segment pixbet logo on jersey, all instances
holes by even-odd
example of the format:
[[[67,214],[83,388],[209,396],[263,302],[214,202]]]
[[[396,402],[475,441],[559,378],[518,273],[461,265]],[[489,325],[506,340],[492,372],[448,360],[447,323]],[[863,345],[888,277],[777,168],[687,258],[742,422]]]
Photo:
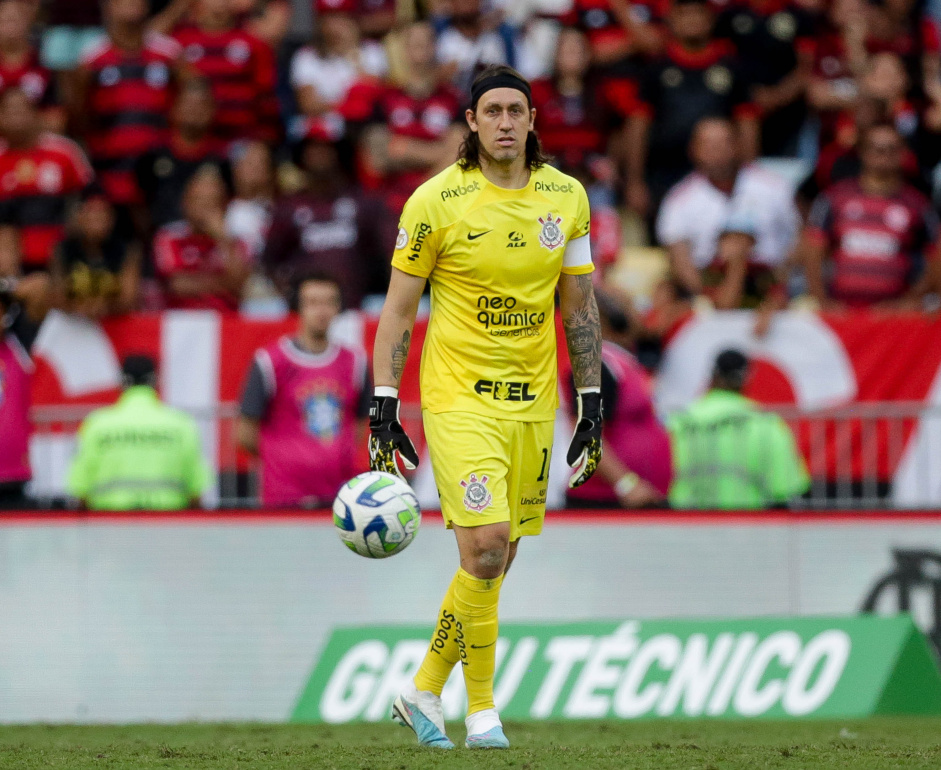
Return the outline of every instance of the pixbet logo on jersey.
[[[493,400],[524,402],[536,400],[536,395],[529,393],[529,382],[494,381],[481,379],[474,384],[474,391],[480,395],[491,393]]]
[[[480,189],[479,181],[475,180],[473,182],[467,185],[462,185],[452,188],[447,188],[441,191],[441,199],[446,200],[449,198],[462,196],[472,192],[481,190]]]
[[[542,182],[536,181],[534,188],[536,192],[555,192],[570,193],[574,191],[574,187],[572,183],[561,184],[561,185],[555,182]]]

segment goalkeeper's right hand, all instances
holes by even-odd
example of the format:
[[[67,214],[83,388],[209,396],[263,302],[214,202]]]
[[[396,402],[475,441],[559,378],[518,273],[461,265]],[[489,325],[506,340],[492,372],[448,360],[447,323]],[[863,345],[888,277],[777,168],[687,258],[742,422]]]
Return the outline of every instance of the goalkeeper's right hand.
[[[413,471],[420,462],[416,449],[399,421],[399,413],[400,401],[396,395],[378,395],[379,388],[370,403],[369,414],[370,437],[369,442],[370,470],[381,471],[396,475],[404,480],[397,461],[399,454],[406,468]],[[392,392],[397,393],[394,389],[389,388]]]

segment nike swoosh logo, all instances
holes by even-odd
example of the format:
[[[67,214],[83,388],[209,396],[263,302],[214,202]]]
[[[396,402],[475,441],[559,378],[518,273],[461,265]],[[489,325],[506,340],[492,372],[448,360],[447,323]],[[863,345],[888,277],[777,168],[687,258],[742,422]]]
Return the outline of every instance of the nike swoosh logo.
[[[519,523],[521,525],[537,518],[539,517],[537,516],[532,516],[534,517],[530,517],[523,519],[521,519]]]
[[[474,649],[483,649],[492,646],[496,643],[494,642],[493,642],[486,645],[477,645],[471,644],[470,647]]]
[[[493,231],[489,230],[484,232],[476,234],[468,233],[468,240],[475,240]]]

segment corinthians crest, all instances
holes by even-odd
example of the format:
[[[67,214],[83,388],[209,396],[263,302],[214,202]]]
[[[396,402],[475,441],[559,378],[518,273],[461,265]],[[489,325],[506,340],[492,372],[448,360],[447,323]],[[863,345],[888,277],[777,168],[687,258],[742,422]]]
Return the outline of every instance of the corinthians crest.
[[[479,480],[475,473],[471,473],[468,481],[462,480],[459,482],[465,490],[463,501],[466,509],[478,512],[482,511],[491,505],[492,501],[492,495],[486,485],[489,479],[487,475],[482,475]]]
[[[541,245],[549,250],[553,250],[563,244],[565,237],[560,227],[562,220],[560,217],[553,217],[550,211],[545,218],[539,216],[538,221],[542,226],[541,230],[538,237]]]

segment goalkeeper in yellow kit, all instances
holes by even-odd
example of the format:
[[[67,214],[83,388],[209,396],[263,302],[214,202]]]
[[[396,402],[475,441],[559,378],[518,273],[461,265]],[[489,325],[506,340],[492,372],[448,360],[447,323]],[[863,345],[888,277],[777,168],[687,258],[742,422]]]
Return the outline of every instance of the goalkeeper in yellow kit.
[[[457,162],[421,186],[404,207],[393,259],[392,278],[376,336],[373,361],[375,392],[370,411],[370,467],[399,474],[397,455],[412,469],[419,459],[399,420],[397,396],[417,309],[426,281],[431,284],[431,313],[420,365],[423,423],[445,522],[455,531],[461,563],[445,595],[430,647],[412,685],[395,700],[392,717],[413,729],[422,745],[453,749],[445,731],[439,696],[455,664],[461,661],[468,695],[467,748],[505,748],[509,746],[492,698],[500,587],[523,535],[539,535],[543,526],[555,412],[558,400],[554,298],[557,290],[578,395],[579,417],[567,460],[575,469],[569,484],[577,487],[593,474],[601,455],[601,341],[598,312],[592,288],[588,200],[579,182],[547,165],[536,135],[529,84],[509,66],[489,66],[475,78],[466,117],[470,129]]]

